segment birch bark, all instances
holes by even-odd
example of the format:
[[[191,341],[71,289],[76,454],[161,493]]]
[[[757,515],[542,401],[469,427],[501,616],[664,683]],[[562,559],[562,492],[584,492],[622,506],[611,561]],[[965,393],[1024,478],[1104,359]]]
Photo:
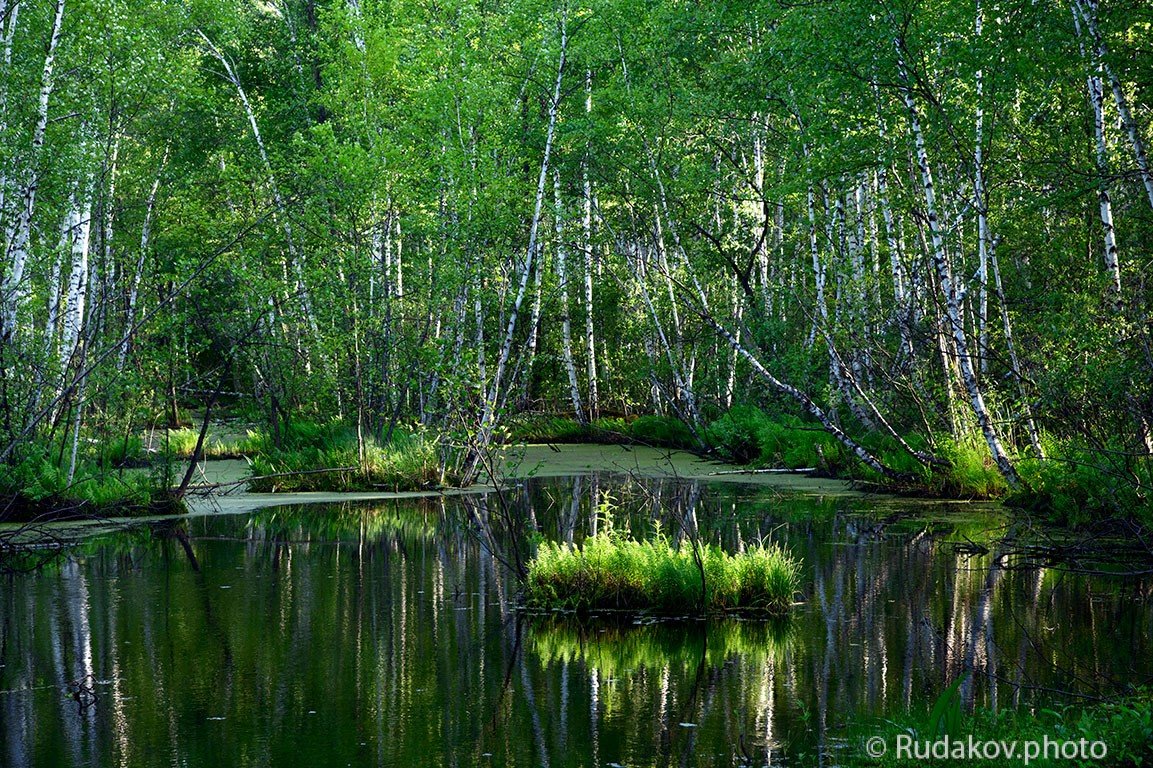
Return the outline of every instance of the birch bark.
[[[899,37],[895,41],[901,90],[908,112],[924,194],[927,222],[932,244],[932,259],[937,273],[939,290],[944,301],[945,318],[955,344],[957,361],[963,383],[969,396],[969,403],[998,469],[1009,485],[1015,489],[1020,483],[1016,470],[1002,444],[999,433],[985,402],[983,393],[975,372],[967,341],[961,309],[962,297],[958,292],[947,254],[938,216],[935,187],[919,113],[905,62],[903,41]]]
[[[74,226],[71,235],[71,266],[63,316],[60,364],[62,369],[67,368],[79,349],[84,324],[89,272],[89,247],[91,227],[91,186],[86,184],[79,192],[79,199],[74,198],[70,215]]]
[[[151,240],[152,224],[157,196],[160,186],[163,169],[167,161],[168,153],[167,148],[146,200],[138,253],[127,302],[125,321],[125,332],[130,335],[135,325],[139,292]],[[118,372],[123,370],[131,345],[131,338],[120,345],[116,367]]]
[[[1108,154],[1105,130],[1104,97],[1102,78],[1103,63],[1094,56],[1087,80],[1087,90],[1094,116],[1094,126],[1098,187],[1099,216],[1102,226],[1104,245],[1104,262],[1111,280],[1110,291],[1115,307],[1119,307],[1122,288],[1118,248],[1112,211],[1111,195],[1108,184]],[[1085,50],[1078,8],[1074,0],[1073,16],[1075,30],[1081,50],[1082,57],[1089,60]]]
[[[36,120],[32,136],[32,150],[26,169],[20,210],[9,239],[8,271],[0,283],[0,344],[14,339],[18,317],[18,298],[29,253],[29,243],[36,196],[39,182],[40,162],[48,122],[50,98],[55,84],[55,59],[60,38],[65,7],[65,0],[55,0],[53,20],[41,76]]]
[[[554,249],[557,267],[557,277],[559,285],[562,321],[562,353],[568,379],[572,406],[575,417],[579,423],[588,423],[581,398],[573,351],[571,335],[571,321],[566,263],[566,248],[564,238],[564,212],[559,173],[554,169],[553,176],[555,211],[554,218],[556,237]]]
[[[1075,13],[1079,14],[1088,27],[1093,42],[1096,59],[1108,78],[1121,121],[1127,132],[1149,203],[1153,208],[1153,177],[1144,143],[1120,81],[1108,63],[1108,51],[1103,41],[1098,25],[1099,14],[1097,0],[1073,0]]]
[[[557,73],[549,105],[544,150],[537,184],[534,207],[524,262],[519,269],[519,282],[512,309],[508,318],[492,378],[485,396],[482,414],[478,426],[476,444],[477,450],[486,450],[491,442],[497,406],[501,398],[501,389],[518,323],[519,314],[528,286],[538,245],[538,235],[554,141],[568,48],[567,7],[562,5],[560,17],[560,35]],[[472,456],[465,476],[473,476],[478,468],[479,456]]]
[[[594,255],[593,242],[593,194],[589,171],[589,159],[587,149],[581,164],[583,194],[583,214],[582,218],[584,269],[585,349],[587,369],[589,419],[595,419],[599,413],[599,398],[598,375],[595,341],[593,278]],[[592,70],[586,70],[585,113],[588,120],[592,110]]]
[[[984,84],[983,69],[978,69],[975,74],[975,97],[976,101],[975,120],[974,177],[974,193],[976,200],[978,223],[978,266],[977,277],[979,285],[978,307],[977,311],[979,367],[982,374],[987,373],[988,363],[988,245],[990,238],[988,223],[988,200],[984,177],[984,121],[983,102]],[[979,0],[976,5],[975,34],[979,40],[983,34],[983,11]]]

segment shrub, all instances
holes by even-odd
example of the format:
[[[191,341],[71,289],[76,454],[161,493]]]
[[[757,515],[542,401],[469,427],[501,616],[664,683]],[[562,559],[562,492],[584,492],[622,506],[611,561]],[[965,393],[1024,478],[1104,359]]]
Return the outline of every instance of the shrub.
[[[751,464],[759,459],[763,452],[759,432],[769,420],[760,409],[750,406],[736,406],[707,427],[706,432],[707,440],[725,460],[735,464]]]
[[[81,463],[76,469],[73,480],[69,484],[67,467],[58,466],[47,451],[39,451],[27,456],[16,465],[0,465],[0,493],[7,501],[0,517],[8,521],[21,521],[43,516],[78,516],[89,515],[118,516],[183,511],[174,505],[167,489],[155,483],[145,474],[106,471],[91,463]]]
[[[1044,515],[1057,524],[1076,526],[1101,518],[1136,518],[1144,523],[1153,522],[1153,499],[1142,495],[1140,484],[1136,480],[1141,474],[1153,471],[1153,461],[1145,460],[1145,466],[1134,467],[1132,477],[1121,475],[1112,467],[1101,467],[1102,457],[1078,451],[1068,452],[1059,445],[1050,450],[1061,458],[1043,460],[1031,459],[1020,462],[1019,468],[1025,487],[1009,495],[1008,504]]]

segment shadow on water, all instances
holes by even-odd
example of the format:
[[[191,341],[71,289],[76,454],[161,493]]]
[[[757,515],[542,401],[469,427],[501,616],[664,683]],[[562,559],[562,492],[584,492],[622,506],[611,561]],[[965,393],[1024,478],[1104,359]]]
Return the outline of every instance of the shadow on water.
[[[885,499],[772,495],[761,489],[591,476],[529,480],[508,501],[531,535],[509,536],[510,518],[483,497],[438,498],[371,504],[267,509],[249,516],[200,517],[94,537],[69,557],[37,573],[7,578],[0,594],[0,766],[83,765],[510,765],[514,766],[695,765],[832,762],[852,748],[847,736],[862,722],[926,710],[948,679],[973,671],[963,696],[970,706],[1007,708],[1110,692],[1149,681],[1153,668],[1153,621],[1149,578],[1089,575],[1016,563],[989,533],[1005,525],[995,513],[953,506],[897,505]],[[690,530],[731,550],[769,537],[784,544],[804,563],[805,600],[785,623],[620,620],[608,618],[582,624],[560,616],[527,616],[518,609],[518,584],[510,568],[509,541],[527,548],[535,536],[578,543],[598,529],[598,509],[609,497],[633,534]],[[98,700],[79,710],[69,694],[70,681],[86,681]]]

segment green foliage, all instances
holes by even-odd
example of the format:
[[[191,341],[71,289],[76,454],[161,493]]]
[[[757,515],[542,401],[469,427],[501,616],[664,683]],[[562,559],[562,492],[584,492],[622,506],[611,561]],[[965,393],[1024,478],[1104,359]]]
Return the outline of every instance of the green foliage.
[[[40,516],[81,515],[124,516],[181,511],[174,507],[166,489],[156,484],[148,475],[107,470],[94,463],[82,463],[77,466],[73,479],[69,483],[67,467],[60,466],[47,453],[27,457],[15,465],[0,465],[0,495],[11,500],[7,510],[0,518],[6,520],[25,520]]]
[[[542,542],[529,566],[525,592],[529,607],[582,612],[615,609],[673,614],[681,613],[700,614],[735,611],[782,615],[788,612],[799,587],[800,564],[776,544],[754,545],[735,555],[726,553],[719,546],[684,540],[676,547],[659,527],[654,536],[646,541],[637,540],[613,527],[611,514],[606,514],[600,533],[585,539],[580,547],[568,543]]]
[[[928,723],[928,733],[934,736],[955,736],[960,733],[962,713],[960,689],[966,680],[971,677],[972,672],[965,672],[950,684],[939,696],[935,702],[930,713]]]
[[[942,438],[938,445],[938,453],[948,464],[948,468],[936,470],[931,477],[931,488],[939,495],[953,497],[992,498],[1004,496],[1009,488],[993,461],[985,444],[979,435],[971,435],[962,439]]]
[[[572,417],[538,415],[516,419],[510,428],[510,440],[516,442],[580,443],[584,442],[607,443],[632,443],[672,448],[696,448],[697,444],[687,426],[679,420],[671,417],[649,415],[631,419],[624,417],[600,417],[587,424],[582,424]]]
[[[737,464],[746,465],[758,461],[763,452],[760,436],[760,431],[769,420],[762,410],[752,406],[736,406],[707,426],[706,437],[711,446],[727,461]]]
[[[137,435],[126,435],[101,446],[100,463],[105,466],[118,467],[144,461],[144,444],[142,438]]]
[[[706,434],[711,445],[727,460],[740,464],[754,464],[792,469],[817,468],[830,472],[846,464],[842,446],[818,424],[804,421],[792,415],[770,416],[761,409],[749,406],[740,406],[731,410],[708,426]]]
[[[252,460],[250,489],[256,492],[402,490],[414,490],[439,487],[447,481],[438,442],[422,434],[397,433],[390,444],[382,446],[371,440],[365,443],[362,459],[353,433],[339,425],[311,425],[295,430],[280,450],[265,444]]]
[[[632,440],[643,444],[671,448],[694,448],[698,446],[698,442],[687,425],[678,419],[667,416],[650,415],[637,418],[628,425],[627,434]]]
[[[1136,519],[1145,523],[1153,522],[1153,498],[1148,490],[1153,473],[1153,460],[1136,458],[1127,473],[1123,474],[1091,452],[1058,445],[1050,447],[1051,454],[1061,457],[1043,460],[1031,459],[1021,462],[1021,472],[1027,486],[1008,497],[1008,504],[1039,514],[1060,525],[1077,526],[1097,519],[1108,518]]]
[[[971,733],[975,741],[1023,742],[1028,741],[1041,742],[1047,737],[1052,741],[1101,741],[1107,745],[1107,758],[1101,761],[1089,760],[1046,759],[1043,755],[1029,764],[1053,767],[1075,765],[1087,767],[1096,765],[1133,766],[1148,765],[1153,759],[1153,694],[1145,690],[1115,700],[1096,704],[1028,710],[977,710],[960,718],[949,732],[951,738],[963,733],[965,741]],[[847,756],[849,765],[922,765],[918,762],[897,759],[893,747],[897,733],[908,734],[919,740],[939,738],[931,716],[928,723],[912,714],[908,719],[882,723],[862,737],[862,743],[872,736],[882,736],[890,748],[882,760],[867,759],[863,749]],[[1005,765],[1003,760],[996,762],[978,759],[964,764],[989,767]],[[955,696],[955,690],[944,693]]]

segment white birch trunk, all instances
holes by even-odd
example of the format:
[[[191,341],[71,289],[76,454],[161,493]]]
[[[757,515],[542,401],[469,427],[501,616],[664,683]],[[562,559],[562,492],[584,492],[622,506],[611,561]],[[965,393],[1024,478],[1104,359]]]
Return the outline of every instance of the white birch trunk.
[[[8,119],[8,100],[14,35],[16,29],[21,0],[14,0],[11,4],[6,0],[0,0],[0,19],[3,38],[3,51],[2,58],[3,68],[0,72],[0,141],[7,135]],[[6,227],[4,221],[9,183],[7,163],[1,163],[0,168],[0,231],[4,231]]]
[[[895,39],[902,92],[908,111],[924,193],[928,226],[932,243],[932,259],[936,269],[947,321],[955,346],[958,365],[963,383],[969,396],[969,402],[998,469],[1009,485],[1015,488],[1020,482],[1015,468],[1003,446],[997,428],[987,407],[968,347],[961,309],[962,298],[959,294],[946,253],[944,238],[939,222],[934,183],[919,115],[905,64],[902,44]]]
[[[584,268],[585,347],[588,384],[588,404],[590,421],[599,415],[599,398],[598,375],[595,341],[594,307],[593,300],[593,264],[594,260],[593,239],[593,193],[589,173],[587,152],[582,161],[581,168],[583,192],[583,213],[582,217]],[[586,70],[586,95],[585,110],[586,116],[591,115],[592,105],[592,79],[591,70]]]
[[[65,370],[76,354],[79,348],[84,325],[89,273],[89,249],[91,226],[91,188],[86,184],[84,189],[80,190],[80,199],[74,200],[70,216],[74,224],[71,236],[71,266],[63,313],[62,340],[60,355],[60,367]]]
[[[71,258],[71,247],[75,222],[73,206],[69,206],[68,211],[62,221],[59,245],[56,252],[46,288],[47,310],[43,336],[43,345],[44,357],[46,361],[55,358],[59,360],[60,352],[56,345],[59,332],[61,301],[61,280],[63,269],[63,262],[66,252]],[[37,383],[43,385],[43,373],[37,371]]]
[[[131,345],[131,339],[136,321],[139,291],[142,280],[151,239],[151,232],[156,200],[161,181],[162,170],[166,163],[168,154],[166,150],[146,201],[139,248],[126,308],[124,340],[119,349],[117,363],[117,371],[123,370]]]
[[[1109,80],[1116,105],[1123,125],[1128,135],[1138,168],[1151,208],[1153,208],[1153,178],[1144,143],[1120,81],[1108,63],[1108,53],[1098,26],[1098,0],[1073,0],[1075,12],[1079,14],[1086,23],[1094,44],[1095,56]]]
[[[1112,211],[1111,196],[1107,183],[1108,171],[1108,154],[1105,130],[1104,97],[1102,78],[1103,66],[1100,61],[1093,61],[1087,81],[1088,95],[1094,115],[1094,124],[1098,188],[1099,215],[1103,231],[1104,263],[1110,277],[1110,291],[1114,307],[1119,308],[1122,287],[1118,248]],[[1075,0],[1073,11],[1075,29],[1082,55],[1086,59],[1080,19]]]
[[[253,108],[241,81],[227,56],[198,28],[197,33],[205,44],[208,51],[223,67],[225,78],[235,89],[244,110],[268,180],[269,189],[285,238],[292,264],[296,291],[299,296],[306,320],[314,338],[319,338],[319,330],[312,307],[310,295],[304,279],[300,253],[297,247],[291,221],[286,209]],[[310,363],[306,361],[306,368],[311,368]]]
[[[988,331],[987,327],[988,311],[988,245],[990,238],[988,223],[988,198],[984,181],[984,123],[983,100],[984,85],[983,70],[979,68],[975,74],[976,107],[975,116],[974,184],[978,221],[978,266],[977,277],[979,285],[978,307],[977,311],[979,366],[982,375],[988,371]],[[975,31],[977,38],[981,38],[983,33],[983,13],[979,0],[976,6]]]
[[[669,299],[675,346],[668,348],[670,362],[678,397],[684,401],[687,412],[689,425],[694,431],[701,421],[693,384],[693,375],[695,364],[695,355],[691,360],[685,361],[681,321],[675,294],[675,288],[668,260],[662,220],[668,223],[670,233],[681,263],[686,270],[689,266],[675,223],[669,213],[663,181],[652,152],[648,151],[650,167],[657,187],[659,207],[654,211],[658,264]],[[667,344],[667,339],[662,331],[662,340]]]
[[[519,271],[519,282],[512,309],[508,318],[492,378],[485,399],[477,435],[478,450],[485,450],[491,441],[504,375],[512,349],[520,311],[527,290],[536,252],[539,229],[550,165],[567,56],[567,9],[562,9],[560,21],[560,42],[557,73],[549,106],[544,150],[538,180],[525,260]],[[473,474],[479,457],[474,457],[473,465],[465,474]]]
[[[587,419],[581,399],[571,340],[571,322],[566,262],[566,248],[564,240],[564,213],[559,172],[554,170],[553,179],[555,210],[554,221],[556,234],[555,255],[560,294],[562,322],[562,354],[569,383],[570,395],[575,417],[579,423],[587,423]]]
[[[18,298],[28,257],[32,221],[39,179],[39,166],[48,122],[50,98],[54,88],[55,59],[60,37],[66,0],[55,0],[53,22],[42,71],[35,125],[32,136],[32,150],[26,171],[22,202],[9,243],[8,270],[0,284],[0,343],[14,338],[18,319]]]
[[[725,409],[730,409],[733,403],[739,355],[738,350],[734,347],[731,351],[728,373],[723,394],[723,401]],[[735,321],[735,339],[738,345],[742,342],[743,323],[744,303],[745,297],[735,276],[733,280],[733,297]]]
[[[813,321],[809,336],[806,342],[806,347],[810,347],[815,341],[818,331],[818,326],[824,324],[827,328],[828,320],[828,311],[825,294],[826,274],[820,255],[815,208],[815,194],[811,180],[807,189],[807,215],[809,227],[809,241],[816,298],[816,305],[817,311],[814,315]],[[807,156],[807,144],[805,150]]]
[[[1016,381],[1026,417],[1026,424],[1031,446],[1037,458],[1044,459],[1045,455],[1039,432],[1025,391],[1024,380],[1016,349],[1009,312],[1004,293],[997,254],[997,239],[995,238],[990,244],[989,254],[992,269],[994,289],[1001,315],[1004,334],[1013,374]]]
[[[539,344],[542,309],[542,289],[544,268],[542,248],[538,245],[538,251],[534,259],[533,292],[533,298],[530,311],[528,344],[524,362],[522,402],[526,407],[530,403],[532,384],[532,373]]]

